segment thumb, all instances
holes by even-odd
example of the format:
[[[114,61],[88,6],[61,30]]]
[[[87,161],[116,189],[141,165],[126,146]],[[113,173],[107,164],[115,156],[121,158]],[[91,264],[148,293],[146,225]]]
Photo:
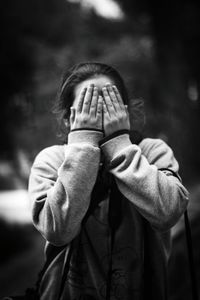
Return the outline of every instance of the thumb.
[[[128,105],[124,105],[125,109],[126,112],[129,117]]]

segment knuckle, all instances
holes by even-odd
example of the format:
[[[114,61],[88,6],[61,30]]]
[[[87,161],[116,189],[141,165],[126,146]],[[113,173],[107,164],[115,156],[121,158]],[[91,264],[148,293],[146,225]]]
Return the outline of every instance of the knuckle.
[[[109,102],[107,105],[107,106],[112,107],[112,105],[113,107],[112,102]]]
[[[127,117],[127,115],[125,111],[123,110],[122,110],[120,115],[122,119],[126,119]]]
[[[107,110],[104,106],[103,108],[103,111],[106,115],[107,111]]]
[[[124,121],[124,117],[121,113],[118,118],[119,121],[122,122]]]
[[[81,117],[81,123],[85,124],[86,123],[88,122],[88,117],[84,115],[84,116]]]
[[[112,121],[112,125],[115,126],[117,125],[119,121],[117,120],[119,119],[113,118]]]
[[[116,97],[114,93],[115,92],[110,92],[111,97],[114,99],[116,99]]]
[[[95,125],[96,123],[96,119],[92,119],[94,118],[90,119],[90,122],[88,122],[92,125]]]

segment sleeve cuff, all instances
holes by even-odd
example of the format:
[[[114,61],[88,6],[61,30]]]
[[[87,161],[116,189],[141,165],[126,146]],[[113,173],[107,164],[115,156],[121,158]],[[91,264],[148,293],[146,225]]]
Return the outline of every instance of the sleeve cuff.
[[[68,144],[79,143],[88,143],[96,147],[99,147],[99,142],[103,137],[103,133],[99,131],[87,130],[77,130],[69,133],[68,138]]]
[[[130,131],[126,129],[122,129],[122,130],[115,131],[115,132],[105,137],[101,140],[100,140],[99,144],[100,146],[105,143],[111,139],[112,139],[120,135],[125,134],[125,133],[130,134]]]
[[[108,161],[111,161],[120,151],[129,146],[132,145],[131,140],[130,142],[129,134],[125,133],[126,134],[122,134],[115,137],[102,144],[101,142],[101,148]]]

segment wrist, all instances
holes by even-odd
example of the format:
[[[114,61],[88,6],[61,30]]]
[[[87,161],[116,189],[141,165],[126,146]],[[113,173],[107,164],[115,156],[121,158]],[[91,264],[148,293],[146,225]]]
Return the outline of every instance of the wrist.
[[[92,131],[101,132],[102,134],[102,130],[97,128],[85,127],[81,127],[72,129],[71,130],[70,132],[79,131]]]
[[[103,133],[101,130],[85,128],[78,129],[78,128],[71,131],[68,136],[68,144],[77,143],[88,143],[96,147],[99,147],[99,142],[103,137]]]
[[[129,136],[130,131],[127,129],[120,129],[122,130],[118,130],[110,134],[104,136],[99,142],[99,144],[100,146],[112,139],[123,134],[128,134]]]
[[[118,155],[124,148],[128,147],[132,144],[130,140],[129,134],[124,132],[124,133],[118,131],[114,137],[114,135],[110,135],[110,136],[103,139],[99,142],[100,147],[103,152],[105,156],[107,161],[110,161]]]
[[[116,133],[117,132],[123,131],[128,132],[130,131],[130,126],[129,126],[126,124],[109,124],[108,126],[104,125],[104,131],[105,137],[111,136],[112,135]]]

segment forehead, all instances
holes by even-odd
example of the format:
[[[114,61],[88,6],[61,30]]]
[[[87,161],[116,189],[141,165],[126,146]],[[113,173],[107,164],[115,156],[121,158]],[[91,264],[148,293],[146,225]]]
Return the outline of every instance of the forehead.
[[[99,91],[108,83],[114,84],[113,80],[107,76],[102,75],[98,75],[98,76],[93,77],[83,81],[80,83],[75,87],[74,92],[75,98],[79,95],[81,91],[84,87],[88,87],[91,84],[93,84],[98,87]]]

